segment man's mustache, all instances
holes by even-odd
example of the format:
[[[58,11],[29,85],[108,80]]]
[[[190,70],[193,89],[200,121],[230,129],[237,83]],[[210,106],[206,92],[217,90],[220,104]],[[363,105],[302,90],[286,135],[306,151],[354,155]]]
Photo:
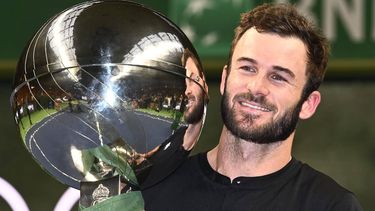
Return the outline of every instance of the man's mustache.
[[[248,93],[240,93],[234,96],[233,101],[246,101],[253,102],[259,104],[259,106],[263,107],[270,110],[276,110],[277,108],[276,106],[268,101],[264,95],[257,96],[252,94],[251,92],[246,92]]]

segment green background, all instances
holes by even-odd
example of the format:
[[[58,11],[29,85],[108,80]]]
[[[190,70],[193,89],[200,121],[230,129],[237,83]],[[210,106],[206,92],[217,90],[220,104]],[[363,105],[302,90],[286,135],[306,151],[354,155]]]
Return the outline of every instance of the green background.
[[[327,80],[321,89],[323,99],[316,115],[309,120],[301,121],[297,131],[293,152],[296,157],[329,175],[356,194],[365,210],[375,210],[375,181],[372,176],[375,172],[375,132],[373,128],[375,117],[375,85],[374,81],[375,69],[375,43],[370,37],[374,20],[373,1],[363,0],[365,8],[364,18],[366,26],[366,39],[359,43],[352,42],[348,36],[343,25],[339,23],[337,30],[339,31],[337,39],[332,41],[333,45]],[[60,197],[67,187],[51,177],[38,166],[24,147],[15,126],[9,106],[9,98],[11,91],[11,82],[17,59],[27,42],[40,26],[56,13],[80,1],[76,0],[45,0],[27,1],[16,0],[2,2],[0,14],[1,27],[0,40],[0,126],[1,130],[0,145],[0,176],[12,184],[21,194],[31,210],[52,210]],[[240,7],[230,7],[230,0],[212,0],[217,3],[203,12],[201,16],[190,16],[184,13],[188,0],[157,0],[144,0],[143,3],[160,11],[182,26],[187,23],[192,24],[197,33],[194,40],[194,44],[202,58],[209,81],[210,100],[206,124],[200,140],[195,148],[193,153],[210,149],[216,144],[222,127],[219,109],[220,100],[219,87],[219,78],[222,66],[225,62],[234,26],[238,18],[238,13],[263,1],[239,1]],[[207,47],[202,40],[204,36],[216,30],[221,37],[214,46]],[[322,1],[317,0],[313,10],[319,18],[322,10]],[[11,210],[6,203],[0,196],[0,210]],[[348,5],[356,0],[344,0]],[[291,1],[298,4],[303,1]],[[318,24],[323,20],[319,19]]]
[[[307,2],[312,2],[308,10],[316,19],[316,24],[324,28],[328,20],[325,10],[334,15],[334,30],[338,36],[331,40],[332,51],[328,74],[329,78],[375,77],[375,2],[371,0],[290,0],[275,0],[275,2],[290,2],[301,8]],[[232,37],[234,27],[238,21],[239,14],[263,2],[274,2],[270,0],[201,0],[138,0],[142,3],[163,13],[184,29],[188,25],[193,31],[194,36],[190,37],[203,60],[208,77],[216,77],[225,61]],[[0,36],[1,40],[0,63],[0,78],[10,77],[16,65],[17,59],[28,41],[44,22],[57,13],[74,4],[81,2],[83,0],[39,0],[33,1],[15,0],[2,2],[0,16],[0,22],[2,30]],[[339,6],[333,7],[326,6],[328,2],[342,2],[343,7],[350,13],[354,10],[355,2],[362,2],[360,22],[354,24],[363,26],[363,39],[355,40],[350,34],[346,21],[338,10]],[[204,8],[192,13],[189,5],[194,5],[194,2],[208,2]],[[215,36],[216,41],[210,45],[204,42],[209,35]]]

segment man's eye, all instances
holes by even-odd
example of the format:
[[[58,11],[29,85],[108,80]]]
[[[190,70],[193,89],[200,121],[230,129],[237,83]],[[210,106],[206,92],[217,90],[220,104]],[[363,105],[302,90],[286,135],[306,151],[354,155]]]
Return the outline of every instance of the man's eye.
[[[250,66],[240,66],[240,68],[239,69],[250,72],[256,72],[256,69],[254,67]]]
[[[272,76],[271,74],[271,79],[278,81],[283,81],[287,82],[287,80],[283,77],[277,74],[273,74]]]
[[[190,76],[191,79],[197,82],[199,82],[201,78],[200,77],[200,76],[193,73],[191,73]]]

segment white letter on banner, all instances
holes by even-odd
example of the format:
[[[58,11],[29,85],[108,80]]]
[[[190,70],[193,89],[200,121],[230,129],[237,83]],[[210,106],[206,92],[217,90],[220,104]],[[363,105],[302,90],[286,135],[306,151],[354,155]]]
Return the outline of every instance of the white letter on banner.
[[[337,36],[336,27],[337,29],[337,24],[336,19],[340,19],[343,25],[348,31],[349,37],[355,42],[360,42],[364,40],[364,36],[365,32],[364,27],[364,15],[363,0],[352,0],[351,8],[347,3],[349,1],[337,0],[324,0],[323,3],[323,28],[327,36],[331,40],[335,40]]]
[[[311,10],[313,6],[314,6],[316,1],[314,0],[302,0],[304,1],[300,1],[297,5],[298,10],[312,21],[316,24],[318,24],[317,19],[315,15]]]
[[[75,204],[79,201],[80,195],[80,191],[70,187],[70,188],[67,189],[61,197],[58,202],[55,206],[54,211],[64,211],[71,210]]]
[[[2,197],[8,204],[12,210],[17,211],[29,211],[29,209],[26,203],[22,197],[14,187],[7,182],[7,181],[0,177],[0,197]]]
[[[314,5],[315,5],[316,1],[317,0],[301,0],[303,1],[299,1],[297,5],[296,3],[296,6],[299,11],[300,12],[307,17],[313,22],[316,24],[317,24],[317,19],[315,14],[311,10]],[[286,4],[290,3],[289,0],[274,0],[274,3],[286,3]]]

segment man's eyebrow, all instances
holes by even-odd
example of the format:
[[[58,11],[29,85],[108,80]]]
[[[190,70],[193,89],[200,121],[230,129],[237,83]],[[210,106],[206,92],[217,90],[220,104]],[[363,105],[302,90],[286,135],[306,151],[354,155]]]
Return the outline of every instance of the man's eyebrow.
[[[237,62],[240,62],[245,61],[250,62],[254,64],[257,64],[257,61],[254,59],[247,57],[241,57],[237,59]]]
[[[278,71],[283,72],[289,75],[293,78],[295,78],[295,75],[290,69],[279,66],[273,66],[273,70],[274,69]]]
[[[281,66],[275,65],[277,66],[273,66],[273,70],[274,69],[278,71],[283,72],[289,75],[293,78],[295,78],[295,74],[289,69]],[[249,62],[254,64],[258,64],[258,63],[255,59],[248,57],[241,57],[237,59],[237,62],[241,62],[244,61]]]

